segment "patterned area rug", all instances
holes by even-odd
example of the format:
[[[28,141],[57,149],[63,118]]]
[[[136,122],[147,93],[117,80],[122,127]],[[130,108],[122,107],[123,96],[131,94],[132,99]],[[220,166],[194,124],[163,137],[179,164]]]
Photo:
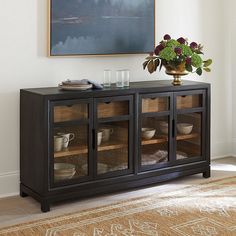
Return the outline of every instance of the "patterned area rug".
[[[75,213],[58,217],[36,221],[10,227],[0,230],[0,236],[37,236],[41,235],[52,236],[138,236],[157,236],[236,236],[236,177],[232,177],[205,183],[205,184],[182,188],[175,191],[149,195],[148,196],[98,208]]]

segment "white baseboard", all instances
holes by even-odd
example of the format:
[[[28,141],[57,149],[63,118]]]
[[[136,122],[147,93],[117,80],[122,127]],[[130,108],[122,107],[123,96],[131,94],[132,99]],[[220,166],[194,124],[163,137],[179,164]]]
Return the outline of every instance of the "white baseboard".
[[[234,157],[234,155],[230,154],[226,155],[218,156],[211,157],[211,160],[223,159],[224,158],[230,157]]]
[[[232,151],[234,157],[236,157],[236,138],[233,138],[232,147],[233,150]]]
[[[0,173],[0,198],[2,198],[6,197],[19,195],[19,171],[13,171],[15,172],[10,172]]]
[[[212,160],[216,159],[225,158],[223,157],[228,157],[232,156],[233,150],[232,151],[233,147],[232,149],[233,145],[232,142],[219,142],[215,143],[212,143],[211,150],[211,158]]]

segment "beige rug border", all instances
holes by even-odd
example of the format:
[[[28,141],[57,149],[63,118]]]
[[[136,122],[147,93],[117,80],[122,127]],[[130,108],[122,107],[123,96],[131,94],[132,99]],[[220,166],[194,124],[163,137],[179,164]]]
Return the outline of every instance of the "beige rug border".
[[[152,193],[150,193],[145,196],[137,197],[138,198],[133,198],[126,200],[122,200],[109,204],[102,206],[95,207],[78,211],[78,210],[74,212],[61,215],[57,216],[53,216],[37,220],[24,222],[25,223],[16,224],[9,226],[1,228],[0,229],[0,234],[2,230],[3,231],[8,230],[12,228],[21,227],[25,225],[33,224],[38,223],[45,221],[54,220],[58,219],[62,217],[67,217],[71,216],[75,214],[82,214],[89,211],[94,211],[103,208],[112,207],[110,206],[116,205],[125,204],[125,203],[137,201],[147,199],[156,194]],[[217,182],[219,182],[225,180],[235,179],[236,177],[236,176],[233,176],[229,177],[223,178],[212,180],[211,180],[201,183],[195,184],[198,186],[202,186]],[[191,188],[195,185],[190,185],[192,186],[186,186],[182,188],[181,189],[182,190],[190,188]],[[179,191],[180,189],[176,189],[178,190],[172,190],[171,192]]]

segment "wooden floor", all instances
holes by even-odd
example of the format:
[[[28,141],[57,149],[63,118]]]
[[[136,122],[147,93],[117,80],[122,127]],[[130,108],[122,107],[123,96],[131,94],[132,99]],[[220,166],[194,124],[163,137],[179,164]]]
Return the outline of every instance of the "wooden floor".
[[[0,199],[0,228],[11,225],[24,222],[60,215],[82,210],[96,207],[113,203],[115,202],[137,197],[144,196],[148,194],[160,192],[173,190],[181,187],[190,186],[202,183],[209,180],[204,179],[201,174],[198,175],[190,176],[167,182],[158,185],[131,191],[113,194],[97,197],[87,199],[80,201],[74,201],[59,203],[61,204],[52,205],[51,212],[45,213],[41,213],[39,203],[29,197],[25,198],[22,198],[18,196]],[[232,176],[236,176],[236,157],[227,157],[229,158],[220,159],[212,162],[212,175],[211,180],[216,179]]]

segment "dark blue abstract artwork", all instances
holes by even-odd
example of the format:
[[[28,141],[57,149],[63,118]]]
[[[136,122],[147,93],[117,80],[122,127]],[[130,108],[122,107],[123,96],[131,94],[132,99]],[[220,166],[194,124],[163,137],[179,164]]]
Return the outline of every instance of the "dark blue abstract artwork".
[[[147,53],[153,50],[155,42],[155,0],[50,0],[50,56],[90,55],[117,54],[124,54]]]

